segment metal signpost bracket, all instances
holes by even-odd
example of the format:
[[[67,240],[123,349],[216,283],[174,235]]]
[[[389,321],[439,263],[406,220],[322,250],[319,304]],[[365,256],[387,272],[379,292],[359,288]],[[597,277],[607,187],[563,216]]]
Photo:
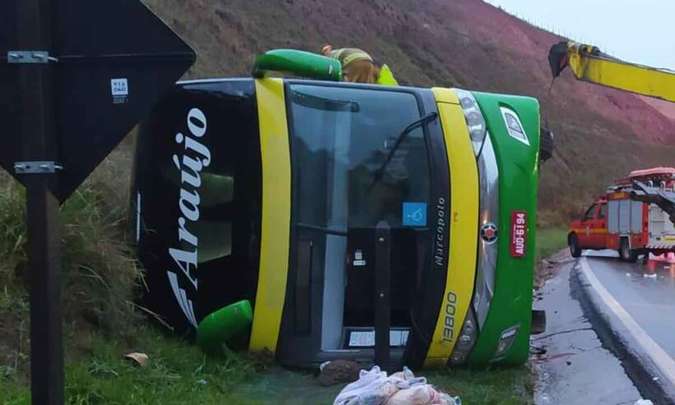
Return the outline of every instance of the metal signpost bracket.
[[[58,58],[50,57],[48,51],[7,51],[7,62],[10,64],[46,64],[50,62],[58,62]]]
[[[0,118],[4,125],[0,133],[0,165],[26,187],[26,214],[30,284],[30,355],[31,401],[33,405],[64,405],[64,393],[61,249],[60,225],[58,219],[59,207],[121,140],[195,61],[195,52],[139,0],[2,0],[0,4]],[[119,20],[127,25],[119,30]],[[82,118],[83,113],[96,119]],[[5,396],[0,391],[0,403]]]
[[[60,170],[63,170],[63,166],[59,164],[52,161],[26,161],[22,162],[17,162],[14,164],[15,174],[51,174],[55,173]]]

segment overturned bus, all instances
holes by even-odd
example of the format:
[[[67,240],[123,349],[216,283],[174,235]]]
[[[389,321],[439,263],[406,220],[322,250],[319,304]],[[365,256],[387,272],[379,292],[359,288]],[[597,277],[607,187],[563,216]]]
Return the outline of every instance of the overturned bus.
[[[270,350],[283,365],[311,368],[331,359],[349,359],[369,364],[385,361],[414,368],[451,365],[519,364],[527,360],[532,319],[531,315],[539,151],[539,107],[536,99],[441,88],[388,87],[338,82],[274,78],[182,81],[156,108],[139,133],[133,189],[132,208],[139,257],[147,272],[145,304],[179,332],[194,333],[209,315],[236,302],[249,302],[252,319],[242,331],[248,351]]]

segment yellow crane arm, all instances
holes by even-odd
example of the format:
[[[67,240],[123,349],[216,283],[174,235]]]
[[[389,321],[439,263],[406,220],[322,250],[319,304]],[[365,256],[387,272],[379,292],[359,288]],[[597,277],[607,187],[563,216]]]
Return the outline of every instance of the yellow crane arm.
[[[549,60],[554,78],[558,76],[565,68],[569,66],[577,79],[601,85],[669,101],[675,103],[675,72],[626,62],[602,53],[597,47],[570,42],[562,42],[553,46],[549,53]]]

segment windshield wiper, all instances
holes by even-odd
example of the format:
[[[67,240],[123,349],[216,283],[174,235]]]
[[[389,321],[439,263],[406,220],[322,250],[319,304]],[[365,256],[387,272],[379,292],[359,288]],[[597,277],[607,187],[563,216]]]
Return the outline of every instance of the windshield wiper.
[[[296,223],[295,226],[297,227],[320,232],[326,234],[341,236],[347,236],[348,234],[346,230],[344,230],[333,228],[319,226],[303,223]]]
[[[347,100],[341,100],[331,99],[309,94],[303,93],[299,91],[290,92],[292,101],[305,107],[315,109],[327,111],[346,111],[354,113],[360,112],[360,106],[358,102]]]
[[[435,112],[432,112],[408,125],[398,136],[394,145],[381,166],[376,170],[374,178],[368,189],[370,191],[375,184],[381,180],[389,163],[393,157],[393,156],[407,136],[415,129],[419,127],[427,124],[437,119],[439,115]]]

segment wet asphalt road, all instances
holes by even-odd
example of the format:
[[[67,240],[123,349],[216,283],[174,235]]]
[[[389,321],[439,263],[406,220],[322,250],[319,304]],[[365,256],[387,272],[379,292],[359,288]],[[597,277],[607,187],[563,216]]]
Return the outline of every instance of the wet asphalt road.
[[[576,292],[576,278],[571,275],[575,260],[568,256],[560,259],[556,273],[537,294],[534,305],[535,309],[544,309],[547,313],[547,329],[545,333],[532,337],[531,346],[537,354],[533,355],[533,362],[537,377],[535,388],[535,403],[543,405],[554,404],[633,404],[642,397],[626,373],[620,361],[608,350],[603,346],[589,321],[584,314]]]
[[[605,256],[615,256],[614,252],[588,252],[587,257],[588,263],[596,277],[609,292],[658,345],[675,359],[675,267],[661,263],[656,264],[655,268],[651,270],[643,264],[634,264],[622,262],[618,258]]]

